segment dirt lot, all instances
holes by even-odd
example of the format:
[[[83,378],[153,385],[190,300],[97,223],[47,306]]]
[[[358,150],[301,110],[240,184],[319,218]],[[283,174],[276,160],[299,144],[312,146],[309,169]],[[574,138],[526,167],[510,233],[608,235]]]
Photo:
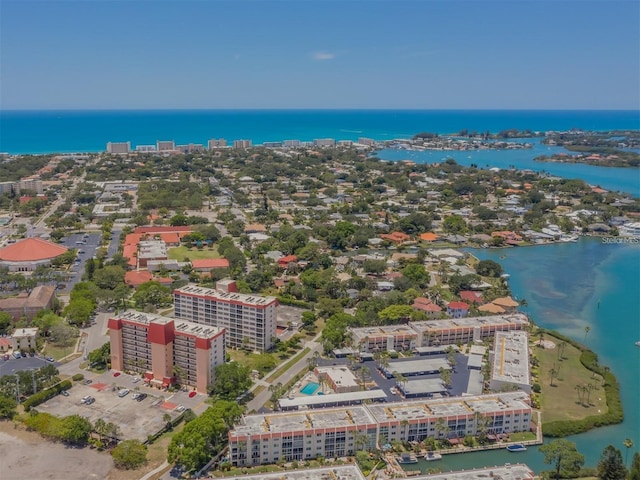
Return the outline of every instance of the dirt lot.
[[[104,479],[113,467],[113,463],[109,454],[95,451],[88,448],[80,449],[68,448],[63,445],[50,442],[43,439],[36,433],[14,428],[13,422],[1,421],[0,426],[0,457],[2,461],[2,478],[11,479],[73,480]]]

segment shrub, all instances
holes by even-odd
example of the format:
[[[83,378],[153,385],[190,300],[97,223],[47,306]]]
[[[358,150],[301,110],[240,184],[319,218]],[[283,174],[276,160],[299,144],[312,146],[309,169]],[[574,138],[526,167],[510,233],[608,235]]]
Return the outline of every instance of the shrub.
[[[36,393],[28,398],[23,404],[26,412],[28,412],[32,408],[43,403],[49,399],[60,393],[61,391],[70,389],[72,386],[72,381],[66,380],[59,383],[54,386]]]
[[[123,469],[134,469],[146,463],[147,447],[137,440],[125,440],[117,445],[111,452],[116,468]]]
[[[84,375],[81,373],[80,373],[73,375],[72,378],[73,381],[80,381],[84,380]]]

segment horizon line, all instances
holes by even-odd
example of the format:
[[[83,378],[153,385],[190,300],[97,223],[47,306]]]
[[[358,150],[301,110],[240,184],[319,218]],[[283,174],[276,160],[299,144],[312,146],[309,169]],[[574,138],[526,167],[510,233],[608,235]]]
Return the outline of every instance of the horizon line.
[[[448,111],[471,112],[521,112],[525,111],[538,112],[585,112],[589,111],[608,112],[640,112],[640,108],[402,108],[380,107],[341,108],[301,107],[267,108],[242,107],[234,108],[230,107],[220,108],[211,107],[201,108],[189,108],[185,107],[173,108],[139,108],[50,108],[0,109],[0,113],[29,112],[142,112],[165,112],[169,111],[214,112],[261,111],[265,112],[272,111],[350,111],[396,111],[419,112],[444,112]]]

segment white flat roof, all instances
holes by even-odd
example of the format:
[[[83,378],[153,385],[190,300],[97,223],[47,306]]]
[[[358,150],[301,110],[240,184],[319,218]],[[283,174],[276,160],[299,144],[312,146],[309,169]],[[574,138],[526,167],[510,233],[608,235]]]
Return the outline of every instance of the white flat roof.
[[[229,480],[365,480],[365,477],[356,465],[336,465],[329,467],[310,469],[282,471],[271,473],[264,473],[253,475],[243,475],[236,477],[225,477]]]
[[[517,384],[529,384],[529,366],[528,343],[528,334],[524,331],[514,331],[510,332],[497,332],[495,337],[494,350],[494,358],[491,379],[503,382],[509,382]]]
[[[286,398],[280,399],[278,402],[282,408],[290,408],[304,406],[335,404],[365,400],[379,400],[387,397],[383,390],[369,390],[334,394],[297,397],[292,399]]]
[[[438,371],[442,368],[448,370],[452,369],[449,363],[445,358],[431,358],[427,357],[422,357],[418,360],[389,362],[388,366],[384,367],[385,372],[392,374],[396,372],[403,375],[408,374],[412,374],[424,372],[434,372]]]

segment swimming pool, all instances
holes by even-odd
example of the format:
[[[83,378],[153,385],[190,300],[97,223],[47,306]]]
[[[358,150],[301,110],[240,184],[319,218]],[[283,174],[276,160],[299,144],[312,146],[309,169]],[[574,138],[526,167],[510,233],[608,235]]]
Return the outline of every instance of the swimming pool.
[[[312,395],[317,391],[320,386],[319,383],[313,382],[308,382],[300,391],[300,393],[307,395]]]

